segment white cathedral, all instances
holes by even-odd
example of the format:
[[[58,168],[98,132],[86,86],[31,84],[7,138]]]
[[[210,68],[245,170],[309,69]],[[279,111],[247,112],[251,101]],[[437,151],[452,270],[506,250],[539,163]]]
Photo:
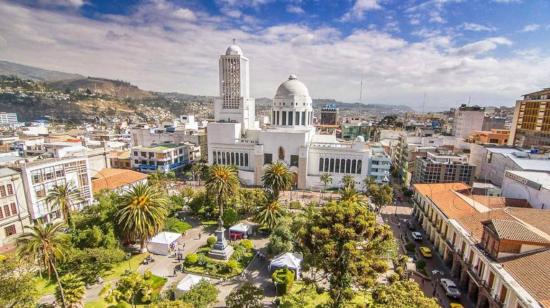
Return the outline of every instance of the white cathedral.
[[[277,88],[273,101],[270,124],[262,129],[255,119],[255,100],[249,96],[249,60],[244,56],[240,47],[234,44],[227,48],[226,53],[219,58],[219,80],[220,96],[215,102],[215,122],[209,123],[207,127],[208,153],[208,164],[234,165],[237,169],[240,180],[247,185],[262,185],[261,179],[265,167],[272,162],[283,161],[296,175],[295,184],[298,189],[315,189],[321,187],[320,174],[329,173],[333,178],[331,186],[340,186],[342,177],[346,175],[354,176],[359,186],[368,175],[380,183],[388,181],[390,160],[381,147],[372,147],[367,145],[361,136],[351,143],[338,141],[334,135],[317,135],[313,122],[313,112],[312,101],[307,87],[293,74]]]

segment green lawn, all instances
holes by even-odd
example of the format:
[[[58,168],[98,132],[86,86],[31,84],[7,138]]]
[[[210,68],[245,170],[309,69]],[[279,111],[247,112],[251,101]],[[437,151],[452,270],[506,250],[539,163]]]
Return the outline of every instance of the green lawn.
[[[40,297],[47,295],[55,293],[56,283],[51,281],[47,279],[47,275],[46,274],[44,278],[38,277],[35,278],[35,284],[38,295]]]
[[[113,267],[107,274],[105,277],[103,277],[105,281],[108,281],[119,278],[125,271],[130,269],[134,271],[138,268],[141,263],[148,255],[147,253],[143,253],[145,254],[141,254],[133,255],[129,260],[121,262]]]

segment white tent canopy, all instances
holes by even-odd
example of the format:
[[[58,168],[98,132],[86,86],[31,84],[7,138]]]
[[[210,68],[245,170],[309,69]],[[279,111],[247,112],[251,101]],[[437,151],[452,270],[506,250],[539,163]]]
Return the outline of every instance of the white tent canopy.
[[[274,258],[270,263],[269,268],[270,271],[274,271],[278,269],[285,268],[292,270],[296,273],[296,277],[300,277],[301,265],[303,258],[301,254],[288,252],[279,255]]]
[[[177,241],[181,238],[181,234],[172,232],[163,231],[159,233],[152,238],[148,241],[147,246],[148,251],[155,254],[164,255],[170,255],[170,246],[173,244],[177,244]]]
[[[232,232],[237,232],[245,234],[247,234],[247,235],[251,233],[251,226],[247,224],[243,223],[239,223],[229,228],[229,231]]]
[[[188,291],[195,285],[199,283],[203,279],[208,281],[210,279],[201,276],[190,274],[189,274],[183,278],[177,285],[174,291],[175,291],[176,298],[177,297],[181,296],[183,293]]]

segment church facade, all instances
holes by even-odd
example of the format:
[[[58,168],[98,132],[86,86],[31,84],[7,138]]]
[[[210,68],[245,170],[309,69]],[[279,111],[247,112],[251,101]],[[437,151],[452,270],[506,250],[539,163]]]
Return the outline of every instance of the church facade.
[[[227,48],[226,53],[220,56],[219,65],[219,80],[220,96],[215,102],[215,122],[209,123],[207,129],[208,151],[208,164],[232,165],[237,167],[240,180],[247,185],[262,185],[261,178],[267,165],[281,160],[296,174],[295,185],[298,189],[316,189],[321,187],[320,174],[329,173],[333,179],[331,186],[340,186],[342,178],[346,175],[354,176],[358,186],[369,176],[379,183],[388,181],[390,160],[381,147],[369,147],[361,136],[352,142],[339,142],[334,135],[317,135],[313,122],[313,110],[312,101],[307,87],[293,74],[278,87],[274,96],[269,126],[261,128],[255,118],[255,100],[249,96],[249,60],[244,56],[240,47],[233,44]]]

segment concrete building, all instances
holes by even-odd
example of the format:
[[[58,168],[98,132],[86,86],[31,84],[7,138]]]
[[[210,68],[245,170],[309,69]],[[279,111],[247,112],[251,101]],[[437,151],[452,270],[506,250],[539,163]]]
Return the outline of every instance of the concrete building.
[[[485,115],[481,131],[490,131],[494,129],[505,129],[506,123],[506,118],[502,117],[490,116]],[[488,111],[486,107],[485,109],[486,115],[487,113]]]
[[[14,125],[18,123],[17,116],[17,114],[16,113],[12,113],[0,112],[0,125]]]
[[[144,172],[165,172],[174,171],[183,167],[189,163],[195,149],[198,151],[194,145],[189,143],[177,144],[167,143],[167,144],[148,146],[139,146],[131,148],[131,160],[132,168]]]
[[[331,104],[324,106],[321,110],[320,123],[318,124],[323,125],[338,125],[338,109],[335,104]]]
[[[123,169],[130,169],[132,168],[130,155],[131,151],[127,150],[128,151],[113,151],[109,154],[110,164],[112,168]]]
[[[477,166],[475,173],[477,179],[489,181],[494,185],[501,186],[504,178],[504,174],[506,170],[528,171],[537,171],[550,172],[550,160],[547,156],[529,153],[516,148],[502,147],[494,147],[475,144],[471,144],[470,159],[471,163]]]
[[[550,88],[546,88],[542,90],[524,95],[522,100],[517,100],[512,123],[510,137],[508,143],[511,146],[516,146],[521,148],[542,147],[550,147]]]
[[[255,123],[253,114],[245,115],[229,113],[226,109],[227,100],[244,103],[248,102],[252,105],[255,101],[234,97],[226,97],[226,90],[222,83],[220,90],[221,98],[215,101],[216,122],[209,123],[207,128],[208,142],[208,164],[236,165],[240,180],[248,185],[262,185],[261,178],[267,164],[279,161],[284,162],[296,175],[294,183],[295,187],[302,189],[321,187],[320,177],[321,173],[330,173],[333,177],[333,186],[339,186],[343,175],[353,175],[359,184],[369,175],[369,168],[373,151],[366,143],[361,135],[352,142],[339,142],[334,135],[321,135],[316,133],[316,129],[313,125],[313,112],[312,101],[307,88],[295,75],[291,75],[276,90],[271,110],[271,126],[261,129]],[[236,84],[245,83],[248,88],[248,76],[241,73],[234,76],[243,79],[230,81]],[[242,50],[233,45],[228,48],[226,55],[238,50],[238,57],[242,58]],[[225,66],[220,66],[220,80],[225,79]],[[254,110],[252,106],[244,106],[241,110]],[[376,179],[382,180],[388,177],[379,174]],[[221,55],[220,63],[224,62],[227,56]],[[374,159],[377,165],[383,161]],[[388,169],[378,168],[381,173]]]
[[[444,152],[439,150],[436,152],[428,152],[426,157],[417,157],[414,166],[414,171],[412,175],[412,183],[444,183],[461,182],[471,184],[473,183],[475,169],[476,167],[468,162],[468,156],[464,155],[458,155],[451,152]]]
[[[55,220],[62,217],[61,212],[57,209],[52,209],[51,205],[46,203],[46,198],[49,191],[56,185],[63,185],[70,182],[79,192],[80,197],[77,203],[72,205],[75,209],[79,209],[89,204],[93,201],[92,196],[92,191],[90,174],[88,160],[86,157],[67,157],[59,159],[46,159],[24,164],[21,169],[27,204],[31,219],[34,221],[41,219],[47,222]]]
[[[510,134],[510,130],[500,129],[492,129],[489,131],[476,131],[472,133],[468,139],[469,142],[480,144],[506,145],[508,143],[508,139]]]
[[[414,184],[414,207],[413,214],[426,233],[429,241],[434,244],[435,251],[444,261],[461,291],[466,294],[476,307],[503,307],[507,308],[548,307],[550,300],[547,284],[550,270],[550,212],[531,208],[526,200],[470,194],[470,187],[462,183],[450,183],[446,184]]]
[[[506,170],[504,176],[502,187],[502,196],[510,198],[520,198],[525,199],[535,208],[543,209],[547,210],[550,209],[550,173],[546,172],[522,171],[518,171]]]
[[[342,139],[347,140],[355,140],[359,136],[363,137],[367,141],[371,141],[378,142],[380,139],[380,129],[376,126],[371,123],[363,122],[356,123],[341,123],[341,135]]]
[[[485,116],[485,110],[483,107],[475,106],[467,106],[463,104],[455,111],[455,115],[453,121],[453,135],[458,138],[467,139],[473,131],[478,131],[483,130],[483,123]]]
[[[131,139],[131,146],[141,146],[150,147],[156,145],[169,143],[170,144],[175,144],[190,143],[199,146],[199,152],[193,152],[193,156],[191,160],[201,159],[206,159],[207,152],[207,143],[206,134],[203,129],[198,131],[186,129],[183,125],[182,127],[160,128],[134,128],[130,129]]]
[[[17,236],[21,235],[24,231],[24,227],[31,224],[29,217],[23,184],[20,173],[14,170],[7,168],[0,168],[0,252],[14,248],[15,240]]]

